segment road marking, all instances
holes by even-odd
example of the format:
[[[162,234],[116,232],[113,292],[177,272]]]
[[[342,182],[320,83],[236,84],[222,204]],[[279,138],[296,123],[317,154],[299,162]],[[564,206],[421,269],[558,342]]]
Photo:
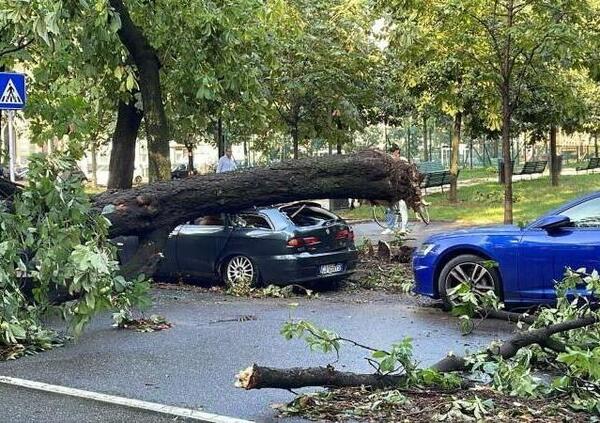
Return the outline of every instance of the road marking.
[[[171,415],[208,423],[252,423],[251,421],[214,414],[186,408],[177,407],[156,403],[133,399],[77,389],[63,386],[4,376],[0,376],[0,383],[3,384],[16,386],[35,390],[64,395],[116,405],[145,410],[157,413]]]

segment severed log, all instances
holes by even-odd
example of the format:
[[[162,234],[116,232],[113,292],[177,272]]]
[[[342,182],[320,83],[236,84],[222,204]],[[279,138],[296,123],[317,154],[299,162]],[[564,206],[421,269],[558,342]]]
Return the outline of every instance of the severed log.
[[[279,369],[259,366],[255,364],[240,372],[236,377],[235,386],[246,390],[267,388],[294,389],[311,386],[335,387],[368,386],[377,388],[395,387],[407,379],[402,375],[392,375],[364,374],[337,371],[331,366],[324,367]],[[559,333],[598,324],[598,318],[592,315],[546,326],[542,328],[520,332],[501,344],[496,349],[483,351],[491,358],[500,357],[507,359],[514,357],[520,349],[535,344],[543,345],[553,341],[552,336]],[[469,371],[471,365],[464,357],[449,355],[435,364],[430,368],[443,373]]]
[[[295,389],[310,386],[337,387],[368,386],[376,388],[383,388],[397,385],[406,380],[406,376],[396,375],[364,374],[336,371],[333,366],[306,368],[278,369],[258,366],[255,364],[236,375],[236,387],[247,389],[277,388],[282,389]]]
[[[115,237],[121,235],[144,235],[160,228],[170,228],[203,215],[242,210],[254,206],[262,206],[298,200],[352,198],[393,201],[403,198],[414,210],[421,202],[419,185],[421,176],[415,166],[406,162],[394,160],[382,151],[365,150],[354,154],[322,156],[282,162],[266,167],[260,167],[228,173],[192,176],[182,180],[157,182],[146,186],[120,191],[108,191],[93,198],[94,208],[105,215],[111,221],[110,236]]]

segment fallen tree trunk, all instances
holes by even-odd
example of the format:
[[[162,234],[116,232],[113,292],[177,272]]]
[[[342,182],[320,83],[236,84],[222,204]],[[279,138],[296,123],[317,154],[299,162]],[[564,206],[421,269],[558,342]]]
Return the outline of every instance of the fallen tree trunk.
[[[279,369],[258,366],[254,364],[237,375],[236,386],[245,389],[277,388],[282,389],[295,389],[310,386],[337,387],[370,386],[374,388],[382,388],[399,385],[407,377],[398,375],[364,374],[337,371],[331,366],[324,367]]]
[[[332,366],[311,368],[301,368],[279,369],[259,366],[255,364],[236,375],[236,386],[247,390],[267,388],[292,389],[311,386],[336,387],[363,386],[369,386],[377,388],[395,387],[407,379],[402,375],[363,374],[336,371]],[[543,346],[557,342],[550,337],[555,334],[589,326],[599,323],[597,317],[592,315],[554,324],[541,328],[517,333],[516,335],[500,344],[495,350],[485,350],[490,358],[499,357],[506,359],[514,357],[521,348],[535,344]],[[449,355],[429,368],[445,373],[470,370],[471,365],[464,357]]]
[[[335,155],[282,162],[269,166],[227,173],[194,176],[181,180],[159,182],[137,188],[121,191],[108,191],[92,199],[95,209],[102,212],[111,222],[110,235],[144,235],[160,228],[170,228],[203,215],[240,210],[254,206],[261,206],[291,201],[330,198],[362,198],[394,201],[403,198],[412,209],[420,204],[419,182],[421,177],[414,165],[394,160],[383,152],[367,150],[351,155]]]
[[[22,188],[17,184],[12,182],[6,178],[0,177],[0,200],[4,200],[9,199],[17,192]]]

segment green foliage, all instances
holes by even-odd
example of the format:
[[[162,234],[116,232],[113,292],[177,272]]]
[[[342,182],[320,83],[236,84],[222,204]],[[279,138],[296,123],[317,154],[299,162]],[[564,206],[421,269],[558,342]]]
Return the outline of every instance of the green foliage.
[[[286,340],[297,339],[301,339],[305,340],[312,351],[320,351],[326,353],[334,351],[338,354],[341,346],[340,337],[334,332],[324,329],[319,328],[310,322],[302,320],[298,321],[289,321],[284,324],[281,330],[281,333]]]
[[[392,344],[390,351],[376,351],[372,353],[372,358],[376,360],[379,363],[378,372],[385,374],[396,373],[400,371],[407,374],[412,374],[416,366],[412,358],[412,338],[406,337],[401,341]]]
[[[115,249],[107,240],[109,221],[91,212],[90,203],[75,171],[75,163],[70,156],[60,152],[49,156],[32,156],[29,166],[29,184],[14,198],[12,211],[7,210],[5,204],[0,204],[0,297],[0,346],[9,347],[18,344],[34,349],[47,349],[56,338],[52,332],[43,328],[40,318],[49,309],[58,308],[69,323],[74,334],[79,334],[97,312],[116,309],[116,319],[131,318],[131,308],[149,306],[147,293],[149,286],[143,277],[130,282],[117,274],[118,264],[115,258]],[[69,299],[60,306],[53,305],[60,298]]]

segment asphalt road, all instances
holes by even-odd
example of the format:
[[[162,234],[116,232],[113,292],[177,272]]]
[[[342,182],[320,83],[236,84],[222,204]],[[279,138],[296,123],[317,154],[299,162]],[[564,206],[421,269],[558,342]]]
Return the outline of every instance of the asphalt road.
[[[175,326],[163,332],[142,333],[112,328],[109,315],[97,318],[80,338],[61,348],[14,361],[0,363],[0,374],[176,406],[202,409],[209,412],[263,422],[276,421],[270,405],[291,400],[294,396],[286,391],[276,390],[244,391],[233,387],[235,373],[253,363],[277,367],[324,365],[335,361],[335,356],[309,352],[303,341],[286,341],[278,334],[282,324],[291,317],[307,319],[368,345],[384,347],[406,336],[413,338],[416,359],[423,365],[431,364],[451,351],[461,353],[468,349],[473,350],[507,334],[508,327],[497,322],[485,322],[474,335],[463,337],[460,333],[455,319],[435,308],[421,306],[414,299],[377,293],[322,293],[318,299],[238,299],[215,293],[166,289],[158,289],[153,292],[155,302],[151,312],[165,315]],[[0,422],[169,421],[165,418],[131,410],[25,390],[0,386],[0,395],[3,405],[0,409]],[[354,371],[369,371],[364,352],[345,346],[336,367]]]

